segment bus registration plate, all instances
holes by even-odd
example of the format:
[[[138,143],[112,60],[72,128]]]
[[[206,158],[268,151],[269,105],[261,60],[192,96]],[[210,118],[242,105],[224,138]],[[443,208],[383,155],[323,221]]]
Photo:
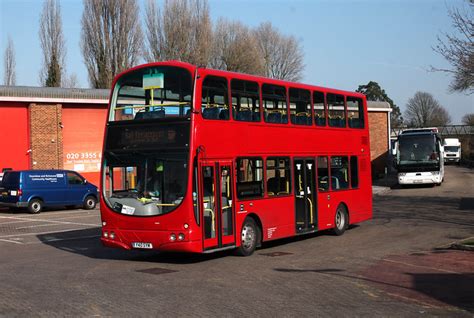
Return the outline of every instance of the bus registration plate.
[[[152,243],[135,242],[133,242],[132,245],[133,248],[144,249],[152,249],[153,247]]]

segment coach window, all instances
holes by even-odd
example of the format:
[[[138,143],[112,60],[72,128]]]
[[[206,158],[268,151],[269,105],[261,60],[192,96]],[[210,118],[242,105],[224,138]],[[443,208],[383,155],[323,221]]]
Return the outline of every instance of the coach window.
[[[237,158],[237,195],[239,199],[247,198],[262,197],[263,195],[263,162],[261,158]]]
[[[317,164],[318,184],[318,190],[321,191],[328,191],[329,189],[329,183],[328,179],[329,179],[328,158],[326,157],[318,157],[317,160]]]
[[[290,107],[290,116],[292,124],[303,125],[312,125],[311,112],[311,107],[310,92],[307,90],[292,88],[289,89]]]
[[[207,119],[224,120],[228,120],[229,116],[227,80],[221,77],[208,76],[204,80],[202,88],[202,102],[201,100],[202,114],[203,118]]]
[[[290,182],[290,162],[289,158],[270,157],[266,161],[266,176],[267,194],[270,196],[286,195],[290,194],[291,185]]]
[[[349,189],[349,175],[348,156],[335,156],[331,158],[330,166],[331,176],[331,189],[336,190]]]
[[[288,123],[287,110],[286,95],[286,91],[285,87],[267,84],[263,84],[262,89],[262,95],[264,110],[264,114],[265,122],[270,123],[281,123],[285,124]]]
[[[314,114],[315,124],[318,126],[326,126],[326,109],[325,102],[324,93],[316,91],[313,94]]]
[[[350,165],[351,183],[351,187],[354,188],[358,188],[358,158],[355,156],[351,156],[350,159]]]
[[[348,123],[350,128],[364,128],[364,121],[363,106],[362,99],[353,97],[347,97],[347,109]]]
[[[239,121],[256,122],[260,122],[260,113],[259,90],[258,83],[254,82],[233,79],[231,82],[231,89],[232,99],[233,115],[235,120]]]
[[[343,95],[327,93],[327,98],[328,109],[329,121],[329,126],[334,127],[346,127],[345,118],[345,108],[344,97]]]

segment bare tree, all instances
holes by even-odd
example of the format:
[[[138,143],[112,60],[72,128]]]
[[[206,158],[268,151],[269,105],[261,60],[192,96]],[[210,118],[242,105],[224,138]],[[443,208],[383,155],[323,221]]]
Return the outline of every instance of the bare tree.
[[[264,61],[265,72],[265,76],[290,81],[297,81],[301,80],[304,67],[303,61],[304,59],[302,50],[298,42],[295,37],[282,35],[278,30],[274,28],[270,22],[264,22],[255,31],[259,51]]]
[[[81,47],[85,63],[88,71],[90,84],[95,88],[109,88],[112,83],[113,77],[122,71],[135,65],[138,61],[141,53],[143,36],[140,24],[138,3],[136,1],[120,0],[84,0],[84,8],[82,19]]]
[[[62,87],[69,88],[78,88],[79,86],[79,82],[76,74],[74,73],[69,74],[71,75],[65,75],[63,76]]]
[[[203,66],[208,64],[212,39],[212,28],[209,11],[209,7],[206,0],[190,0],[174,1],[166,0],[162,12],[156,5],[155,0],[149,0],[146,6],[146,41],[147,45],[145,54],[145,58],[150,62],[160,60],[169,60],[173,59]]]
[[[449,124],[451,121],[450,115],[448,113],[431,94],[424,92],[416,92],[414,96],[408,101],[405,113],[405,119],[409,126],[414,127],[419,127],[442,126]]]
[[[241,23],[236,21],[229,21],[222,18],[218,20],[213,37],[213,41],[210,65],[210,67],[223,70],[239,72],[260,75],[264,75],[264,61],[259,53],[257,41],[252,31]]]
[[[469,125],[474,126],[474,113],[468,113],[470,114],[465,114],[462,118],[462,123],[465,125]]]
[[[42,85],[49,87],[57,87],[61,86],[61,77],[63,73],[63,68],[66,50],[64,38],[62,30],[61,11],[59,1],[55,0],[45,0],[43,6],[43,11],[40,20],[39,36],[42,50],[43,50],[43,65],[40,74],[40,81]]]
[[[4,59],[4,85],[8,86],[12,86],[16,85],[16,71],[15,69],[16,65],[15,56],[14,45],[12,40],[9,36],[8,38],[8,42],[7,46],[5,50]]]
[[[466,91],[469,93],[474,93],[474,0],[470,0],[467,8],[461,9],[451,9],[448,13],[457,32],[456,35],[444,33],[442,38],[438,36],[438,44],[433,49],[447,60],[451,65],[452,69],[446,69],[432,68],[433,70],[451,73],[454,77],[450,87],[452,91]]]

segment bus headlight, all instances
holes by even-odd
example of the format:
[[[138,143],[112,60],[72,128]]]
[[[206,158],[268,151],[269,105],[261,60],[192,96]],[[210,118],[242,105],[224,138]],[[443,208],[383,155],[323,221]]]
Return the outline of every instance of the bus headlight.
[[[432,175],[438,175],[441,173],[439,171],[435,171],[430,173],[432,173]]]
[[[402,177],[406,175],[405,173],[400,173],[398,174],[400,178],[401,177]]]
[[[115,233],[114,232],[110,232],[110,237],[109,235],[110,239],[114,240],[112,239],[115,239]]]
[[[186,223],[183,225],[184,229],[188,229],[189,227],[190,226]]]
[[[178,240],[181,241],[183,241],[185,239],[185,235],[182,233],[181,232],[178,236]]]
[[[108,238],[109,234],[108,236],[108,232],[105,231],[103,234],[104,238]]]
[[[176,240],[176,235],[175,234],[171,234],[169,238],[170,241],[173,242]]]

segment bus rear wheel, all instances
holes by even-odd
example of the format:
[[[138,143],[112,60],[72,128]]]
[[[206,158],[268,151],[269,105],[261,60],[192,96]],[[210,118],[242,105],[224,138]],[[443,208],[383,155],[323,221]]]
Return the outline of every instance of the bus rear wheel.
[[[257,226],[255,222],[251,217],[247,217],[244,222],[242,226],[240,238],[241,239],[240,246],[236,249],[236,254],[240,256],[250,256],[255,251],[257,243],[257,239],[258,231]]]
[[[347,210],[344,205],[340,204],[337,209],[336,211],[335,220],[335,226],[333,230],[333,233],[338,236],[342,235],[348,227],[349,225],[349,219]]]

